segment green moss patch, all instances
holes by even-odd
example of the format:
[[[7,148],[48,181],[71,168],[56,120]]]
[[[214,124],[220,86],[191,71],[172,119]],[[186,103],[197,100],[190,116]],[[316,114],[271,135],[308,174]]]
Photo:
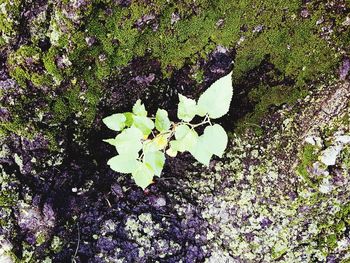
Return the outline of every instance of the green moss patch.
[[[317,189],[317,185],[312,180],[310,177],[308,169],[311,169],[314,162],[318,160],[319,151],[319,147],[310,144],[306,144],[302,149],[300,152],[300,162],[296,169],[297,173],[304,179],[309,186],[314,188]]]
[[[43,86],[53,89],[63,86],[65,91],[57,97],[41,95],[51,106],[45,110],[55,114],[52,122],[61,122],[71,115],[82,114],[82,128],[88,128],[96,113],[96,106],[104,93],[105,81],[120,74],[120,69],[129,64],[132,59],[142,56],[147,56],[160,61],[164,79],[185,65],[193,65],[201,59],[205,58],[219,45],[236,50],[235,66],[233,76],[234,86],[242,82],[248,72],[256,68],[266,58],[275,66],[283,78],[292,80],[293,88],[281,85],[252,87],[251,100],[256,105],[255,110],[242,123],[252,122],[257,126],[260,119],[272,105],[291,103],[305,94],[307,83],[322,78],[329,78],[341,59],[337,50],[344,47],[348,36],[342,26],[346,14],[339,12],[329,12],[327,3],[310,3],[303,5],[300,1],[262,0],[216,1],[201,0],[195,2],[187,0],[175,3],[157,0],[147,2],[133,1],[129,7],[111,5],[110,1],[96,0],[80,9],[72,10],[69,3],[50,6],[50,22],[37,18],[34,25],[40,29],[40,36],[46,36],[50,41],[50,47],[46,50],[39,47],[40,40],[31,32],[33,39],[10,53],[7,62],[11,77],[17,81],[20,86],[25,87],[29,84],[39,88]],[[16,15],[23,11],[19,0],[13,6],[7,1],[1,5],[0,26],[1,31],[0,44],[4,42],[5,36],[13,34],[18,23]],[[85,101],[81,101],[81,96],[72,81],[79,83],[86,82],[88,86]],[[323,29],[330,25],[333,20],[335,26],[325,38]],[[203,78],[200,68],[199,73],[194,76],[199,83]],[[23,103],[30,105],[34,103],[33,99],[27,98]],[[12,13],[10,23],[2,14]],[[75,13],[74,19],[66,15],[68,11]],[[302,10],[307,10],[306,16],[301,14]]]

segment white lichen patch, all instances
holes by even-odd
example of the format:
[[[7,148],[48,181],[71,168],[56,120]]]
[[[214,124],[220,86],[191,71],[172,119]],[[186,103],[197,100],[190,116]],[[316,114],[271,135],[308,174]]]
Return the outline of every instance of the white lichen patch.
[[[336,160],[342,149],[342,146],[340,145],[335,145],[337,146],[332,146],[327,148],[327,149],[323,151],[321,156],[320,157],[320,161],[326,165],[329,166],[335,165],[336,161]]]
[[[323,151],[322,152],[320,157],[320,161],[326,165],[329,166],[335,165],[338,157],[343,149],[344,149],[345,145],[350,144],[350,135],[339,134],[335,134],[334,138],[330,138],[333,143],[332,145],[328,147]]]
[[[15,152],[14,157],[15,163],[17,164],[21,172],[23,171],[23,161],[21,157],[16,153]]]
[[[306,125],[301,122],[301,117],[313,121],[314,116],[300,115],[299,109],[295,112],[281,111],[281,116],[286,119],[280,123],[284,128],[268,126],[272,131],[262,147],[262,139],[248,134],[241,137],[233,136],[227,155],[228,160],[216,163],[214,169],[203,171],[198,180],[198,174],[188,174],[188,181],[181,181],[182,187],[191,188],[191,193],[196,196],[201,215],[209,224],[206,236],[208,243],[202,246],[203,250],[212,252],[205,262],[288,262],[295,263],[319,261],[327,262],[329,256],[341,259],[350,257],[349,242],[346,232],[349,226],[343,221],[348,219],[350,215],[349,171],[342,165],[344,148],[350,140],[348,127],[335,124],[345,115],[337,114],[331,122],[328,114],[324,123],[320,120],[309,126],[310,134],[305,132]],[[304,155],[296,155],[294,150],[301,146],[312,145]],[[296,172],[296,168],[302,162],[303,174]],[[299,130],[305,139],[297,140]],[[334,129],[332,133],[325,135],[324,130]],[[186,211],[184,207],[179,206],[175,209]],[[186,212],[180,216],[190,217]],[[336,127],[341,127],[341,131]]]
[[[305,138],[305,142],[310,144],[313,145],[320,147],[322,147],[323,143],[322,139],[320,137],[316,136],[309,136]]]
[[[13,258],[10,253],[13,247],[11,243],[1,235],[0,238],[0,262],[3,263],[13,263],[15,262]]]
[[[136,217],[130,217],[126,220],[125,225],[125,229],[128,234],[129,238],[139,245],[139,249],[138,251],[139,255],[146,258],[150,255],[156,255],[161,258],[171,255],[182,248],[180,245],[172,241],[161,239],[162,238],[157,239],[156,236],[163,230],[159,223],[154,222],[150,213],[143,213]]]
[[[19,226],[22,230],[27,232],[32,233],[36,240],[36,244],[39,245],[45,242],[49,230],[54,227],[55,223],[55,215],[50,205],[45,204],[42,211],[37,207],[28,204],[23,202],[19,202],[17,206],[19,212],[18,215],[18,222]]]

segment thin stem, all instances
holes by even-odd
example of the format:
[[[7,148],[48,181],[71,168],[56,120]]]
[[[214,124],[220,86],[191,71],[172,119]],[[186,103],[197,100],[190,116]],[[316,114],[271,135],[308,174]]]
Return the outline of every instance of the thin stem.
[[[107,202],[109,207],[112,207],[110,202],[107,197],[104,197]]]
[[[191,126],[192,129],[203,125],[209,123],[211,125],[212,125],[210,121],[210,119],[207,115],[206,118],[200,123],[196,124],[186,123],[187,125]]]
[[[262,127],[258,125],[253,123],[245,122],[244,124],[248,126],[253,126],[261,128]]]
[[[212,127],[212,125],[211,121],[208,115],[208,122]]]
[[[77,255],[79,247],[80,247],[80,230],[79,223],[77,223],[78,236],[78,240],[76,249],[74,254],[72,258],[72,263],[76,263],[76,260],[75,259]]]

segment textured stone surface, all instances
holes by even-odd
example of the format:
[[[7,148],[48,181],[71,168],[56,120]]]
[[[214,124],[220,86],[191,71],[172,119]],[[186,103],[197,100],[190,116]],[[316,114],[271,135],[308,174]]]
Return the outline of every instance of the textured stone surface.
[[[199,1],[59,0],[2,0],[0,7],[0,262],[269,262],[348,262],[350,258],[350,224],[349,183],[350,156],[349,15],[349,0],[305,1],[246,0],[232,1]],[[230,134],[229,146],[223,159],[213,159],[208,169],[196,163],[190,155],[184,154],[168,159],[162,176],[144,192],[127,176],[115,173],[105,164],[115,151],[101,140],[111,135],[101,124],[102,118],[113,113],[129,110],[138,97],[144,101],[151,114],[159,107],[167,109],[171,118],[175,118],[178,92],[195,99],[215,80],[233,69],[234,96],[229,114],[219,121]]]

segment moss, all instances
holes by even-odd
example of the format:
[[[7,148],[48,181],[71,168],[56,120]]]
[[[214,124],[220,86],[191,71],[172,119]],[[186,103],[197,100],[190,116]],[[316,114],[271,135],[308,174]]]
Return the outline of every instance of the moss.
[[[36,71],[37,66],[39,69],[42,63],[42,53],[40,49],[34,46],[21,46],[18,50],[10,55],[7,62],[8,63],[10,76],[16,80],[18,84],[22,87],[26,87],[27,81],[31,81],[33,85],[39,87],[44,85],[47,86],[51,86],[53,83],[52,77],[44,72],[40,71]],[[46,64],[44,59],[45,67],[47,63]]]
[[[100,62],[96,64],[98,65],[97,66],[96,75],[99,80],[101,80],[109,76],[111,72],[111,69],[109,65],[107,64],[109,63],[104,62]]]
[[[41,52],[39,48],[28,45],[23,45],[14,53],[12,53],[9,59],[9,64],[11,65],[17,63],[15,62],[19,63],[18,62],[14,60],[18,60],[23,63],[25,59],[31,59],[35,62],[39,62],[38,61],[40,57],[40,52]]]
[[[17,33],[18,20],[20,15],[20,9],[21,1],[19,0],[2,0],[0,4],[0,50],[7,44],[11,44],[13,41]]]
[[[66,9],[72,8],[67,0],[63,5],[52,5],[50,25],[45,29],[41,28],[39,33],[50,38],[51,48],[42,52],[34,35],[28,42],[9,54],[8,64],[11,75],[23,88],[30,82],[39,87],[43,85],[54,89],[65,80],[77,79],[77,83],[88,82],[88,89],[82,100],[79,90],[74,83],[65,84],[65,91],[56,99],[48,97],[42,98],[53,107],[46,110],[55,112],[52,124],[56,125],[72,115],[81,115],[79,125],[88,129],[96,113],[96,106],[103,93],[102,81],[119,74],[120,68],[125,66],[135,57],[147,55],[160,61],[163,74],[167,77],[186,64],[196,65],[197,61],[206,57],[218,45],[236,49],[236,58],[234,72],[234,85],[240,83],[245,79],[247,72],[255,68],[266,58],[274,65],[284,78],[293,80],[295,88],[277,86],[270,89],[263,85],[255,87],[250,95],[252,102],[256,103],[255,112],[241,121],[242,127],[251,122],[257,128],[260,119],[271,106],[292,103],[298,98],[302,97],[306,88],[305,84],[322,76],[329,76],[340,60],[337,49],[344,46],[349,36],[340,30],[331,35],[332,45],[325,39],[321,38],[322,26],[316,23],[322,16],[326,22],[333,20],[337,25],[344,20],[345,15],[327,12],[325,3],[309,3],[310,17],[304,19],[300,15],[300,10],[305,6],[299,1],[266,0],[210,1],[205,0],[195,1],[186,0],[175,3],[161,0],[154,0],[147,3],[140,1],[133,1],[127,8],[112,4],[108,1],[101,0],[80,9],[73,10],[79,21],[66,15]],[[18,15],[21,11],[20,1],[14,1],[15,5],[11,6],[11,25],[4,25],[4,18],[0,15],[0,29],[15,35]],[[57,60],[63,57],[67,58],[73,65],[65,67],[58,67]],[[203,78],[203,72],[199,70],[192,75],[199,83]],[[180,19],[175,22],[171,20],[173,14],[177,14]],[[28,98],[25,102],[27,106],[33,104],[33,99]],[[42,23],[45,19],[38,17],[35,21]],[[87,43],[89,38],[94,39],[93,43]]]
[[[342,163],[346,169],[350,170],[350,146],[348,145],[344,147],[342,151],[340,156],[342,161]]]
[[[46,234],[43,232],[37,232],[35,238],[36,236],[36,245],[39,246],[40,246],[46,242],[47,238]]]
[[[16,204],[17,201],[16,201],[18,197],[17,194],[14,193],[10,191],[5,191],[3,189],[0,195],[0,206],[3,207],[10,207]]]
[[[194,78],[192,79],[195,79],[197,83],[202,83],[204,80],[204,71],[199,69],[200,70],[196,70],[192,77]]]
[[[14,69],[10,71],[10,73],[11,77],[15,79],[17,82],[19,86],[25,87],[27,82],[26,81],[30,79],[30,74],[25,70],[19,67],[15,67]]]
[[[89,126],[93,121],[95,117],[97,105],[99,102],[101,94],[101,90],[97,87],[92,85],[97,81],[91,77],[86,76],[86,80],[88,81],[88,88],[86,92],[82,93],[79,83],[73,84],[71,88],[68,90],[59,98],[54,102],[53,111],[57,122],[62,122],[69,116],[75,112],[75,117],[79,118],[83,126]]]
[[[341,219],[348,225],[350,225],[350,203],[346,203],[348,204],[343,205],[339,212],[337,214],[337,218]]]
[[[346,225],[344,221],[340,221],[339,223],[335,225],[335,231],[338,235],[339,234],[343,233],[346,229]]]
[[[62,74],[62,72],[58,68],[55,62],[56,62],[57,56],[59,53],[58,49],[52,46],[44,56],[43,59],[43,63],[46,70],[50,75],[52,75],[55,82],[59,84],[63,79]]]
[[[95,56],[101,53],[105,53],[111,67],[124,66],[135,56],[141,56],[149,52],[161,61],[164,72],[172,68],[181,68],[186,61],[194,62],[199,58],[204,57],[218,44],[233,47],[242,35],[247,39],[237,49],[237,60],[234,77],[238,80],[249,70],[257,66],[266,55],[270,55],[273,63],[285,74],[297,78],[296,83],[303,84],[305,80],[310,80],[319,74],[328,72],[336,60],[334,51],[318,35],[318,29],[315,22],[319,18],[318,13],[324,11],[322,7],[315,7],[315,14],[309,19],[301,19],[298,13],[301,7],[300,1],[291,1],[287,3],[283,1],[250,1],[243,0],[236,2],[229,2],[219,1],[212,3],[205,1],[201,1],[196,4],[180,3],[174,6],[161,1],[157,2],[153,6],[135,2],[128,8],[114,7],[111,15],[106,16],[104,10],[97,9],[93,11],[87,23],[87,36],[96,37],[98,44],[89,49],[85,45],[84,49],[87,53]],[[155,18],[149,24],[158,24],[158,29],[153,31],[152,26],[144,26],[140,31],[135,26],[135,22],[147,14],[155,14]],[[171,24],[171,15],[176,12],[180,16],[180,20],[174,24]],[[261,33],[253,33],[255,27],[260,25],[264,28]],[[323,63],[318,67],[314,67],[314,62],[321,59]],[[192,8],[197,8],[197,13],[193,14]],[[223,26],[217,25],[221,18]],[[240,30],[245,26],[246,30]]]
[[[68,117],[69,113],[69,109],[66,105],[66,104],[63,99],[64,98],[60,98],[56,100],[53,107],[53,111],[55,115],[57,121],[62,121],[66,119]]]
[[[35,135],[34,133],[30,131],[31,125],[25,122],[19,117],[14,117],[12,121],[10,122],[0,122],[0,136],[4,136],[5,137],[8,133],[12,132],[21,136],[31,139],[35,137]]]
[[[328,247],[332,250],[336,248],[337,244],[337,236],[334,234],[332,234],[328,236],[325,239],[325,240],[327,247]]]
[[[32,71],[32,66],[38,63],[40,58],[40,49],[30,46],[22,46],[14,53],[10,54],[7,62],[8,62],[10,76],[15,79],[20,86],[25,87],[27,82],[25,81],[30,80]]]
[[[330,137],[338,130],[342,127],[350,127],[350,113],[345,113],[344,115],[340,116],[339,115],[339,120],[335,122],[332,126],[325,127],[324,129],[324,133],[325,135]],[[350,109],[350,102],[347,107]]]
[[[252,89],[248,95],[250,102],[255,105],[254,110],[246,115],[240,120],[238,121],[237,126],[235,130],[237,133],[241,133],[247,128],[245,127],[250,127],[258,135],[262,135],[263,131],[260,127],[259,123],[261,119],[269,110],[271,108],[275,106],[280,106],[283,104],[293,105],[298,99],[304,97],[307,93],[305,90],[294,87],[280,85],[278,86],[270,87],[266,85],[262,85]]]
[[[52,152],[59,152],[61,149],[57,140],[57,135],[61,134],[59,133],[61,132],[52,129],[52,130],[47,131],[43,132],[43,137],[44,135],[45,140],[47,140],[48,144],[48,149]]]
[[[257,13],[261,10],[259,16],[255,19],[248,21],[248,27],[249,33],[246,40],[238,47],[237,54],[236,67],[234,71],[234,76],[239,79],[249,70],[259,65],[265,55],[269,54],[271,62],[283,73],[295,79],[298,85],[302,86],[306,80],[309,80],[315,77],[320,73],[326,73],[325,68],[332,68],[332,63],[336,60],[334,51],[329,47],[325,41],[321,40],[317,33],[321,29],[316,26],[316,22],[319,17],[319,13],[323,11],[321,7],[314,6],[314,14],[308,19],[304,19],[300,18],[299,11],[301,7],[298,1],[292,1],[288,4],[282,1],[265,2],[259,4],[258,1],[254,1],[252,11]],[[262,26],[261,32],[257,33],[252,33],[255,26]],[[315,67],[315,62],[323,61],[319,67]]]
[[[33,73],[30,78],[31,82],[36,86],[38,87],[43,86],[49,86],[53,85],[53,80],[48,75],[44,74]]]
[[[316,146],[310,144],[306,144],[301,151],[299,155],[300,157],[300,162],[296,169],[297,173],[304,179],[309,186],[314,188],[317,189],[317,187],[315,183],[310,178],[308,169],[312,168],[313,163],[317,161],[318,159],[318,154],[319,148]]]
[[[349,221],[350,215],[349,211],[350,204],[348,203],[341,206],[339,212],[334,216],[325,215],[323,224],[322,222],[319,223],[318,228],[320,232],[315,238],[317,245],[318,249],[322,250],[327,251],[327,255],[332,254],[333,251],[336,250],[339,241],[343,239],[346,235],[346,229],[350,226]]]

